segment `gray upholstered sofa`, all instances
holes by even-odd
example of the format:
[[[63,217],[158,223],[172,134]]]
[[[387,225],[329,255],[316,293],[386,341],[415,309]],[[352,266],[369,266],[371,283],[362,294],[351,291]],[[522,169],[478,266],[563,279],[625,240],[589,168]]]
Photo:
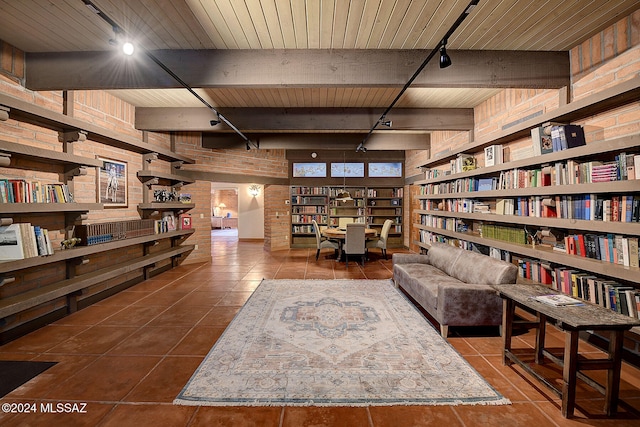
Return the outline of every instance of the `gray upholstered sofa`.
[[[393,277],[395,284],[403,289],[435,319],[440,325],[442,336],[446,337],[448,333],[448,326],[472,326],[501,325],[502,315],[502,300],[489,285],[515,283],[517,275],[517,266],[494,258],[441,243],[433,243],[426,255],[399,253],[393,254]]]

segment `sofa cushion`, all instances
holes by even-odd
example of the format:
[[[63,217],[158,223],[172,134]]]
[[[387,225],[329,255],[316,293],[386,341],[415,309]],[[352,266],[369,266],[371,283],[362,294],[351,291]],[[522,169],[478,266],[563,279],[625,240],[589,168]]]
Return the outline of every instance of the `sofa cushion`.
[[[498,284],[515,283],[517,276],[517,267],[513,264],[484,255],[477,253],[460,249],[460,255],[451,268],[451,275],[466,283],[482,284],[483,285]]]
[[[443,271],[448,275],[456,277],[454,267],[456,260],[460,257],[462,252],[467,252],[445,243],[433,242],[428,252],[428,259],[430,264]]]
[[[447,283],[456,284],[461,284],[462,282],[448,275],[439,269],[431,265],[419,263],[410,263],[408,264],[398,264],[393,266],[393,274],[397,284],[407,291],[421,306],[431,312],[437,308],[438,289],[438,285]]]

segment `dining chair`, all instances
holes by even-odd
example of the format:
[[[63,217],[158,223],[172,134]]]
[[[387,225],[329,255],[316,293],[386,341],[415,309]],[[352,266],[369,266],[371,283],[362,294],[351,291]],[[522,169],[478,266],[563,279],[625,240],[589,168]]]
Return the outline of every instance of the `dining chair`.
[[[387,245],[388,237],[393,221],[388,219],[384,222],[379,236],[377,240],[371,240],[367,241],[367,249],[372,248],[380,248],[383,256],[386,261],[387,257]]]
[[[336,253],[339,249],[339,244],[336,242],[323,237],[321,234],[320,229],[316,221],[317,220],[312,220],[312,222],[316,237],[317,248],[316,257],[316,262],[319,258],[321,249],[329,248],[333,248]]]
[[[346,266],[348,266],[349,255],[356,255],[361,257],[362,265],[364,265],[366,253],[365,240],[365,230],[366,224],[362,223],[350,223],[346,225],[345,243],[344,244],[343,251],[345,255]]]

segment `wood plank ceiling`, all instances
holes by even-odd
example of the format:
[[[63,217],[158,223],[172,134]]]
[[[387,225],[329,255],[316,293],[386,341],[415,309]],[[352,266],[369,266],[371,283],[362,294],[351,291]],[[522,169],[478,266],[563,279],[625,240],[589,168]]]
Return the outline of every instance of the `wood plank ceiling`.
[[[234,80],[214,76],[198,85],[187,81],[210,104],[221,111],[248,109],[307,109],[312,117],[315,109],[341,109],[341,115],[350,109],[366,109],[372,125],[429,52],[437,47],[448,29],[469,4],[469,0],[92,0],[93,4],[111,18],[139,45],[152,52],[162,52],[164,58],[173,58],[177,74],[192,75],[188,67],[209,69],[208,64],[225,51],[231,55],[220,72],[225,78],[234,73],[241,76]],[[565,52],[639,8],[638,0],[480,0],[478,5],[449,39],[446,47],[455,65],[445,70],[437,70],[437,55],[425,70],[418,85],[409,88],[395,106],[399,109],[470,109],[497,93],[503,87],[530,86],[527,77],[554,88],[558,80],[541,78],[542,70],[534,70],[533,77],[525,75],[535,62],[532,53]],[[136,86],[136,82],[99,74],[95,63],[87,64],[90,54],[110,55],[115,48],[108,43],[114,36],[113,29],[85,5],[86,0],[0,0],[0,39],[27,53],[26,87],[43,88],[45,81],[57,90],[83,88],[87,85],[97,85],[139,108],[203,107],[202,103],[180,85],[163,83],[167,77],[162,70],[148,71],[159,83]],[[303,60],[294,86],[288,83],[287,52],[314,51],[321,66],[330,67],[341,52],[372,52],[371,72],[379,79],[389,72],[387,84],[374,83],[357,65],[349,74],[346,63],[343,80],[320,84]],[[503,55],[495,50],[519,53],[509,61],[519,62],[510,77],[491,75],[491,58]],[[239,56],[260,54],[274,56],[282,63],[263,69],[258,61],[251,69],[238,70]],[[416,51],[412,63],[389,64],[384,55]],[[193,52],[207,58],[201,62],[180,63],[182,52]],[[77,69],[88,68],[84,76],[64,79],[71,64]],[[39,72],[37,59],[51,67]],[[269,73],[276,74],[279,79],[261,81]],[[568,82],[568,67],[563,66],[562,77]],[[286,132],[292,129],[268,129]],[[338,128],[322,131],[340,132]],[[264,122],[254,128],[265,128]],[[307,132],[314,129],[294,129]]]

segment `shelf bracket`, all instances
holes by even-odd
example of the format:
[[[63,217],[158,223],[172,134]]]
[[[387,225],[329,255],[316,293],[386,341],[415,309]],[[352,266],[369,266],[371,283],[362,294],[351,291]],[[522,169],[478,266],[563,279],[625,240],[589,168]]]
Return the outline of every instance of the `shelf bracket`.
[[[174,169],[181,169],[181,168],[184,163],[184,161],[176,161],[171,163],[171,167]]]
[[[10,153],[0,152],[0,166],[9,166],[11,161],[11,155]]]
[[[10,108],[3,105],[0,105],[0,121],[7,121],[9,118],[9,114]]]
[[[146,181],[144,181],[144,183],[147,187],[151,187],[153,185],[158,185],[159,183],[159,178],[153,178]]]
[[[181,188],[184,184],[185,183],[181,181],[179,182],[174,183],[171,187],[174,188]]]
[[[151,153],[147,153],[143,155],[143,161],[150,163],[153,161],[158,159],[158,153],[153,152]]]
[[[73,130],[75,131],[60,132],[60,138],[61,142],[69,143],[78,142],[82,142],[87,140],[87,131],[81,130]]]
[[[12,283],[15,281],[15,277],[13,276],[2,276],[4,277],[0,277],[0,287],[1,287],[7,284]]]
[[[65,177],[68,179],[73,179],[73,177],[78,176],[83,176],[87,175],[87,171],[86,167],[82,166],[80,166],[70,170],[65,173]]]

